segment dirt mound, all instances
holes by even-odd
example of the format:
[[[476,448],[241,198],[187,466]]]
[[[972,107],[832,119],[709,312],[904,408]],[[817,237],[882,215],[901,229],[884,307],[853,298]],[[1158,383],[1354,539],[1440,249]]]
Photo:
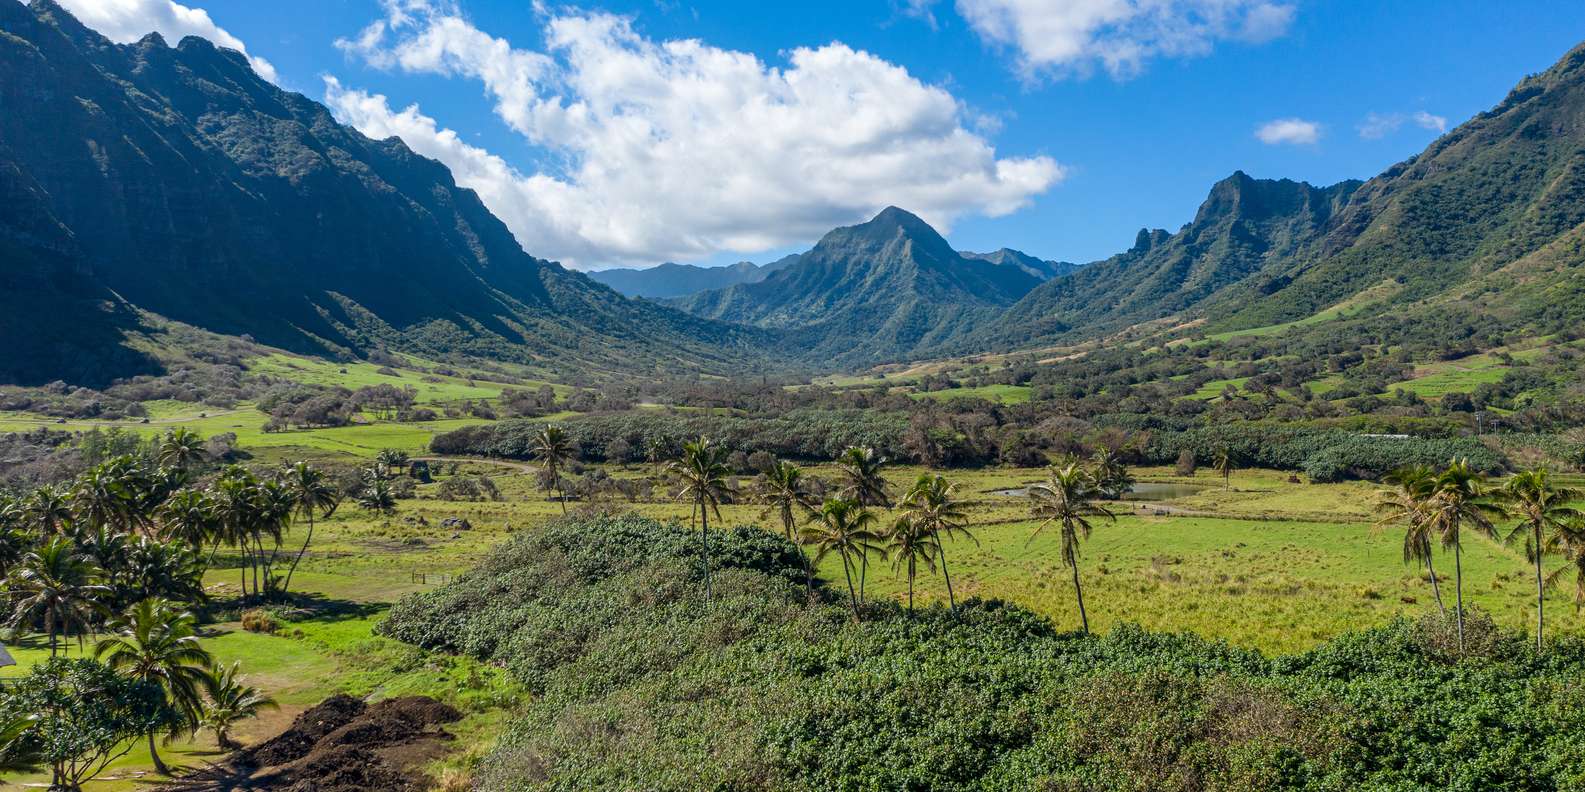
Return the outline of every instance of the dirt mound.
[[[444,752],[451,737],[441,726],[461,719],[462,714],[453,707],[427,697],[416,696],[386,700],[370,705],[346,695],[333,696],[298,716],[290,728],[278,736],[238,753],[228,765],[213,767],[166,789],[197,790],[269,790],[277,792],[419,792],[429,787],[429,780],[416,771],[419,766]]]

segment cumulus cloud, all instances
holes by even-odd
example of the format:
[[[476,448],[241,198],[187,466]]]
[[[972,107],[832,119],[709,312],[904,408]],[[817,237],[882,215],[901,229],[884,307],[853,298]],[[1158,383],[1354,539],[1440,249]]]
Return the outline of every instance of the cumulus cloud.
[[[1395,132],[1408,122],[1421,128],[1434,131],[1439,134],[1447,130],[1447,118],[1421,110],[1411,114],[1395,113],[1386,114],[1368,113],[1363,121],[1357,127],[1360,137],[1367,139],[1379,139]]]
[[[1276,0],[956,0],[958,12],[984,41],[1016,51],[1021,70],[1029,77],[1045,74],[1084,76],[1099,65],[1116,79],[1137,75],[1151,58],[1207,55],[1218,41],[1264,42],[1285,34],[1294,17],[1294,5]]]
[[[373,136],[400,135],[411,147],[452,167],[462,185],[476,189],[530,252],[581,266],[696,258],[722,251],[754,252],[805,241],[835,225],[856,221],[889,204],[903,205],[943,228],[965,213],[1001,215],[1017,210],[1063,178],[1063,167],[1049,157],[999,157],[987,139],[969,129],[977,116],[944,90],[921,82],[900,67],[839,43],[788,52],[785,65],[769,65],[749,53],[716,48],[695,40],[651,40],[638,33],[627,18],[601,13],[543,13],[543,52],[520,49],[471,25],[454,7],[415,0],[387,0],[385,16],[339,47],[376,67],[478,80],[492,100],[496,114],[541,154],[534,168],[517,168],[488,151],[472,146],[412,105],[396,111],[386,97],[327,82],[326,102],[340,118]]]
[[[243,42],[216,24],[204,9],[186,6],[171,0],[58,0],[62,5],[83,23],[113,41],[124,43],[136,41],[151,32],[158,32],[172,44],[189,35],[205,38],[217,45],[245,53],[257,74],[272,82],[276,81],[276,70],[267,60],[248,54]]]
[[[1255,135],[1261,142],[1272,145],[1285,144],[1315,144],[1319,139],[1321,130],[1319,123],[1298,118],[1282,118],[1263,123],[1256,128]]]

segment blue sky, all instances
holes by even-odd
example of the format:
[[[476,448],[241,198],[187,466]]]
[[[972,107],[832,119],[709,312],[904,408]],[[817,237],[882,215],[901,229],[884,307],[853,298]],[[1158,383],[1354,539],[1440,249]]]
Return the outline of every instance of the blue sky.
[[[506,220],[529,252],[586,268],[676,260],[709,263],[768,259],[806,247],[824,230],[896,202],[945,227],[959,249],[1017,248],[1042,257],[1088,261],[1126,249],[1141,226],[1175,229],[1190,219],[1212,183],[1236,170],[1321,184],[1370,176],[1425,147],[1440,132],[1495,104],[1519,78],[1545,68],[1585,37],[1585,2],[1525,2],[1277,0],[899,0],[785,3],[629,0],[569,5],[489,0],[61,0],[113,39],[156,27],[173,41],[183,32],[204,32],[267,62],[278,84],[330,104],[339,117],[379,137],[396,132],[421,152],[444,160]]]

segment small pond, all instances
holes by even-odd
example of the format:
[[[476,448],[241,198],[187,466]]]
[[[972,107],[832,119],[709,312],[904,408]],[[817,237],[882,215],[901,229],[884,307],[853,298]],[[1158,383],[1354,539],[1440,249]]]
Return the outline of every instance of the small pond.
[[[1193,495],[1207,488],[1203,485],[1168,482],[1138,482],[1133,485],[1122,500],[1133,501],[1167,501]],[[995,490],[989,494],[1011,497],[1023,497],[1027,495],[1027,487]]]

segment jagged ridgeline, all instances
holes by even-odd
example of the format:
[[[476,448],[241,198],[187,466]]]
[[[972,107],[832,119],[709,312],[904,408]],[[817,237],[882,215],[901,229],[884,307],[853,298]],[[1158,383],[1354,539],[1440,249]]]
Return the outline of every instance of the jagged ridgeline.
[[[1580,46],[1543,73],[1525,79],[1501,103],[1442,136],[1425,151],[1366,182],[1347,181],[1325,188],[1289,181],[1259,180],[1238,172],[1215,186],[1192,222],[1176,232],[1142,230],[1131,250],[1041,285],[973,338],[968,348],[990,349],[1049,342],[1114,331],[1132,324],[1170,316],[1203,320],[1208,331],[1242,329],[1300,320],[1346,302],[1365,320],[1378,315],[1478,314],[1482,320],[1516,330],[1552,332],[1585,319],[1585,226],[1585,46]]]
[[[130,45],[117,45],[85,27],[52,0],[0,3],[0,314],[6,355],[0,357],[0,380],[27,383],[62,377],[92,382],[149,368],[154,361],[120,346],[121,335],[144,320],[133,308],[224,334],[242,335],[288,349],[321,354],[385,346],[436,355],[456,352],[565,367],[752,371],[760,332],[699,320],[671,309],[628,299],[584,276],[531,256],[471,190],[459,188],[445,166],[415,154],[396,137],[376,142],[335,121],[324,106],[261,80],[241,55],[192,36],[171,47],[156,34]]]

